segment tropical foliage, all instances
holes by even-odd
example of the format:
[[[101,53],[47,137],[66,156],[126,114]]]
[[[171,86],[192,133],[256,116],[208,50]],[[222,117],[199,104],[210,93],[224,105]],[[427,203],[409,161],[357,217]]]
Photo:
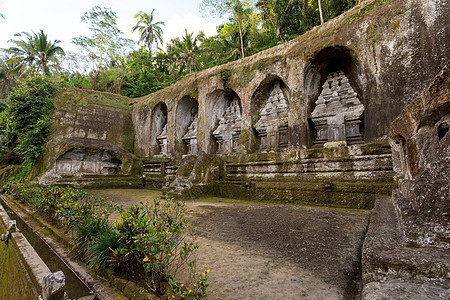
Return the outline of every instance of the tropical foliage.
[[[56,45],[61,42],[57,40],[53,41],[49,40],[46,34],[41,30],[37,33],[31,34],[24,32],[15,35],[19,37],[25,36],[22,40],[10,40],[10,42],[16,45],[2,51],[12,55],[13,62],[25,65],[29,68],[29,72],[32,74],[39,72],[43,75],[50,74],[50,68],[57,69],[58,67],[58,55],[63,55],[65,54],[62,48]],[[12,63],[11,58],[8,62]]]
[[[162,35],[163,31],[161,27],[165,25],[165,23],[160,21],[156,22],[153,22],[155,9],[149,14],[141,11],[133,16],[139,19],[137,24],[132,28],[132,32],[138,31],[140,36],[139,43],[143,42],[151,54],[153,45],[154,43],[156,46],[163,43]]]
[[[184,203],[172,199],[154,200],[152,206],[146,206],[142,204],[124,209],[105,201],[101,195],[95,195],[88,192],[67,187],[42,187],[28,183],[18,182],[6,184],[2,190],[27,205],[37,213],[50,219],[75,237],[72,252],[80,258],[85,259],[96,271],[108,268],[129,279],[145,279],[146,286],[157,295],[167,295],[171,298],[194,299],[201,299],[206,298],[208,271],[198,273],[196,265],[196,252],[198,245],[195,241],[195,235],[187,233],[189,222],[185,215],[186,209]],[[119,211],[120,219],[113,225],[107,220],[113,211]],[[175,279],[178,272],[183,269],[189,274],[183,282]]]
[[[81,21],[87,25],[91,35],[74,37],[72,42],[80,48],[75,52],[70,52],[65,55],[57,40],[51,41],[43,31],[17,34],[17,38],[10,41],[14,46],[3,50],[4,54],[0,59],[0,99],[8,96],[11,91],[22,80],[39,73],[53,76],[63,86],[84,88],[120,94],[130,97],[138,97],[154,92],[171,84],[187,74],[242,58],[287,41],[321,23],[321,16],[325,22],[357,4],[360,0],[202,0],[201,11],[206,15],[213,15],[222,18],[224,22],[217,27],[217,34],[208,37],[202,32],[196,33],[185,30],[182,36],[173,39],[164,44],[162,39],[164,22],[158,21],[155,10],[148,12],[140,11],[133,16],[137,21],[130,31],[138,33],[141,49],[136,50],[136,44],[131,40],[124,38],[117,24],[117,14],[110,8],[95,6],[81,17]]]
[[[3,130],[0,133],[0,161],[13,154],[19,158],[21,165],[21,171],[20,176],[24,176],[29,173],[39,157],[46,142],[47,136],[50,130],[51,121],[50,116],[54,108],[53,97],[56,91],[56,87],[50,80],[40,77],[30,77],[11,92],[7,103],[2,105],[6,108],[0,114],[0,126]]]

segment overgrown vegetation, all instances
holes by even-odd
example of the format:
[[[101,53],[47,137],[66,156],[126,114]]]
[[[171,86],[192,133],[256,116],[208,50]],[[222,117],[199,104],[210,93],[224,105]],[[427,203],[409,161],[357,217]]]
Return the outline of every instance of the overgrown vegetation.
[[[49,80],[44,77],[30,77],[13,90],[8,100],[4,100],[4,107],[0,114],[0,165],[5,165],[19,163],[20,169],[19,178],[23,178],[29,174],[41,153],[46,142],[47,136],[50,130],[51,122],[51,114],[54,109],[53,97],[56,92],[56,86]]]
[[[183,202],[170,199],[159,200],[155,199],[152,206],[146,206],[142,204],[125,209],[106,202],[100,195],[93,195],[85,191],[73,189],[68,187],[41,187],[33,184],[21,183],[9,183],[3,187],[4,192],[10,194],[23,203],[30,206],[34,211],[51,220],[73,235],[74,240],[73,247],[74,254],[88,262],[90,266],[98,271],[108,268],[113,270],[119,276],[129,279],[138,281],[143,278],[148,289],[157,294],[179,299],[201,299],[206,298],[207,279],[209,271],[197,273],[195,252],[198,248],[194,233],[188,234],[189,222],[184,214],[186,210]],[[116,210],[120,212],[120,219],[112,226],[108,220],[110,214]],[[182,270],[190,276],[186,281],[180,282],[176,275]]]
[[[52,76],[64,86],[83,88],[120,94],[133,98],[149,94],[172,84],[187,74],[246,57],[294,38],[321,23],[319,16],[319,2],[324,21],[331,19],[357,4],[358,0],[203,0],[200,12],[206,15],[220,16],[224,21],[217,29],[217,34],[208,37],[202,32],[195,33],[185,30],[182,35],[163,44],[164,22],[158,21],[155,9],[148,13],[141,11],[135,14],[136,24],[131,30],[139,34],[140,50],[136,50],[137,44],[133,41],[124,37],[123,32],[118,26],[117,14],[109,8],[96,6],[81,16],[81,21],[90,29],[90,35],[74,37],[72,41],[79,49],[75,52],[66,53],[58,46],[59,40],[51,41],[42,30],[31,34],[24,32],[17,35],[23,38],[11,40],[14,45],[7,49],[2,49],[5,55],[0,58],[0,99],[8,96],[11,90],[28,77],[40,73]]]

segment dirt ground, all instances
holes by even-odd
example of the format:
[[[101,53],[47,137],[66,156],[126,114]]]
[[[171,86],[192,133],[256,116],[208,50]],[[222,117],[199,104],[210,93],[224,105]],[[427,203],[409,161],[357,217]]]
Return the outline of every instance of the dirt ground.
[[[198,265],[200,270],[210,269],[209,278],[208,299],[354,299],[358,297],[360,286],[360,251],[367,228],[370,212],[358,210],[290,205],[252,203],[223,198],[207,198],[186,202],[191,223],[197,230],[200,247],[199,252]],[[104,193],[106,198],[124,206],[142,203],[151,203],[153,198],[161,195],[159,191],[145,190],[98,190],[94,192]]]

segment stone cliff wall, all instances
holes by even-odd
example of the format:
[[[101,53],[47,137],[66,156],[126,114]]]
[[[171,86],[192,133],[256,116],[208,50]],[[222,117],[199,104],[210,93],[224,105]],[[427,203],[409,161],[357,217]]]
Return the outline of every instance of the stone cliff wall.
[[[335,124],[349,128],[353,125],[355,139],[341,138],[347,142],[358,141],[361,133],[361,143],[387,141],[389,125],[405,106],[423,90],[450,58],[448,43],[450,39],[450,9],[446,1],[436,0],[377,0],[366,1],[340,16],[289,42],[256,54],[250,57],[187,76],[172,86],[136,100],[133,106],[133,120],[136,131],[135,152],[139,157],[150,157],[161,153],[176,157],[189,153],[191,145],[182,139],[195,117],[197,127],[195,143],[196,151],[214,155],[219,148],[214,132],[217,128],[224,113],[232,101],[239,103],[241,131],[233,151],[237,154],[252,153],[264,150],[260,143],[269,140],[272,131],[275,151],[291,148],[309,148],[316,142],[319,124],[314,123],[311,116],[328,75],[341,70],[358,100],[343,103],[362,103],[364,112],[354,120],[345,117],[334,118],[327,126]],[[287,116],[266,124],[262,135],[258,126],[265,106],[276,85],[282,90],[288,107]],[[162,153],[160,147],[151,141],[161,133],[163,126],[167,124],[167,153]],[[156,126],[153,119],[160,104],[164,103],[166,114]]]
[[[431,245],[449,248],[450,237],[450,216],[449,212],[450,186],[450,134],[448,133],[450,124],[450,67],[448,64],[437,77],[432,85],[423,93],[407,106],[392,124],[390,135],[392,140],[393,160],[399,179],[399,189],[394,192],[393,197],[400,221],[401,229],[408,242],[414,245]]]
[[[133,153],[134,135],[134,128],[132,122],[127,98],[116,95],[78,89],[66,89],[58,94],[55,98],[56,110],[54,114],[52,129],[48,143],[39,167],[41,171],[46,173],[41,178],[42,183],[52,182],[63,176],[130,174],[134,169],[134,157]]]

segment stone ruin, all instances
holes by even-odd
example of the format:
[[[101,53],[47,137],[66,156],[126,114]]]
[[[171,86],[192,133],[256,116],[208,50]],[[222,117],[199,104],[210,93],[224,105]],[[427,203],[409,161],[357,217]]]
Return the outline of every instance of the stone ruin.
[[[288,145],[288,103],[278,81],[276,81],[272,90],[264,106],[260,111],[260,118],[255,125],[255,129],[260,140],[260,150],[274,150],[286,148]]]
[[[167,155],[167,148],[168,150],[167,143],[167,123],[166,123],[163,128],[161,132],[156,138],[160,146],[160,155],[165,156]]]
[[[325,82],[322,90],[316,102],[316,106],[311,115],[311,118],[314,123],[317,134],[314,144],[315,147],[320,147],[325,145],[330,142],[344,142],[350,145],[360,143],[362,143],[363,139],[360,130],[364,108],[357,96],[357,94],[350,85],[349,80],[345,75],[343,71],[338,71],[329,73]]]
[[[56,173],[62,175],[86,175],[90,174],[95,175],[111,175],[120,173],[122,168],[122,162],[109,151],[100,149],[89,151],[80,148],[76,148],[69,151],[59,157],[56,162]]]
[[[226,154],[235,153],[237,149],[238,140],[241,132],[241,122],[242,124],[241,110],[237,98],[234,98],[228,107],[225,111],[224,115],[220,118],[218,127],[213,131],[213,135],[216,139],[218,145],[217,154]]]
[[[187,129],[187,130],[186,134],[182,137],[182,140],[186,143],[187,147],[187,154],[196,155],[197,153],[197,126],[198,114],[195,114],[193,121],[190,124]]]

